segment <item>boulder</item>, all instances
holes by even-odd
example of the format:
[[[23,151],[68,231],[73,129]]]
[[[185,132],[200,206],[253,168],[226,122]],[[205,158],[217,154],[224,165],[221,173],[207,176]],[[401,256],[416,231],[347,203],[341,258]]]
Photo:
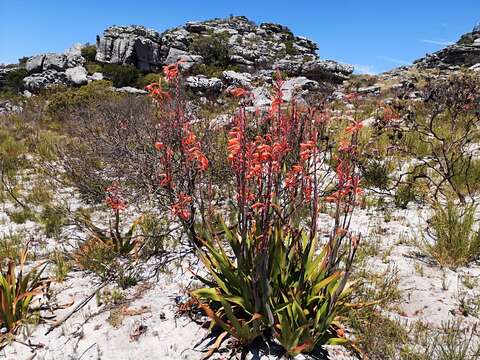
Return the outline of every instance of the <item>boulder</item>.
[[[353,73],[354,67],[346,64],[342,64],[332,60],[321,60],[317,59],[317,60],[308,61],[302,65],[301,74],[306,77],[310,79],[317,80],[332,80],[336,82],[346,80]]]
[[[165,64],[173,64],[180,60],[180,68],[185,71],[189,71],[192,67],[198,64],[203,64],[203,57],[199,55],[194,55],[182,50],[174,48],[170,48],[169,52],[165,60]]]
[[[12,102],[6,101],[0,101],[0,116],[3,115],[14,114],[19,113],[23,110],[22,107],[11,103]]]
[[[36,92],[44,88],[49,87],[53,85],[66,85],[69,83],[67,78],[64,72],[60,72],[53,70],[47,70],[41,73],[36,73],[28,76],[23,79],[25,86],[29,91]]]
[[[104,78],[103,74],[98,72],[93,73],[91,76],[88,76],[88,80],[92,81],[103,80]]]
[[[274,63],[273,68],[280,71],[285,73],[289,76],[298,76],[300,73],[301,75],[303,63],[301,59],[295,58],[284,58],[286,59],[281,59]]]
[[[373,86],[364,87],[360,87],[357,92],[360,94],[375,94],[379,95],[380,94],[381,86],[375,85],[371,85]]]
[[[42,67],[43,71],[48,70],[64,71],[67,67],[67,56],[64,54],[48,53],[50,54],[45,54],[45,56],[43,60],[43,65]]]
[[[88,82],[88,78],[87,71],[83,66],[75,66],[77,67],[70,68],[65,71],[65,74],[67,78],[72,84],[77,85],[82,85],[87,83]]]
[[[247,88],[247,89],[251,88],[252,76],[251,74],[247,73],[240,73],[233,71],[230,70],[222,72],[222,76],[223,82],[230,86]]]
[[[282,86],[283,98],[284,101],[291,101],[293,97],[297,97],[300,99],[309,91],[316,90],[319,86],[318,82],[310,80],[305,77],[294,77],[296,78],[291,78],[285,81]]]
[[[207,31],[208,27],[204,24],[200,22],[196,22],[190,21],[185,24],[185,28],[188,32],[193,33],[202,33]]]
[[[195,76],[191,76],[187,77],[185,83],[188,88],[195,92],[207,93],[217,93],[221,91],[222,87],[222,81],[217,78],[209,78],[203,75],[199,75]]]
[[[29,73],[33,73],[42,72],[43,70],[43,62],[45,57],[45,53],[41,55],[37,55],[29,58],[26,63],[26,68]]]
[[[270,91],[268,88],[264,87],[257,87],[252,90],[253,104],[254,108],[262,108],[267,107],[271,105],[271,96]]]
[[[76,43],[65,52],[66,60],[67,64],[67,68],[71,68],[84,65],[86,61],[83,57],[81,53],[82,49],[86,46],[78,43]]]
[[[140,26],[111,26],[105,30],[102,36],[97,38],[97,47],[96,60],[103,63],[124,64],[132,64],[144,71],[153,71],[158,69],[161,64],[161,56],[160,52],[161,46],[161,38],[159,33],[153,30]]]
[[[125,87],[117,88],[113,88],[114,91],[122,93],[126,93],[136,95],[144,95],[148,93],[146,90],[143,90],[132,87],[127,86]]]

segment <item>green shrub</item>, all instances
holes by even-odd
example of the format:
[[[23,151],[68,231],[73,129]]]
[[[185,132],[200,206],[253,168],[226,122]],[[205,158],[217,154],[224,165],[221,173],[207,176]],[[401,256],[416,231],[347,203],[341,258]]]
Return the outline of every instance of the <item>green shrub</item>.
[[[293,46],[294,42],[290,40],[285,42],[285,51],[287,55],[291,55],[294,56],[299,54],[299,51]]]
[[[229,53],[228,34],[224,33],[212,34],[198,37],[194,39],[191,45],[193,52],[202,56],[206,65],[208,65],[223,69],[226,69],[229,63]]]
[[[106,78],[112,81],[112,82],[115,87],[136,86],[139,76],[140,78],[141,72],[133,65],[124,65],[110,64],[106,64],[103,68],[103,73]]]
[[[152,83],[157,82],[157,84],[161,78],[163,85],[168,86],[167,82],[162,80],[164,80],[164,79],[162,74],[154,73],[149,73],[139,77],[136,86],[143,89],[146,86]]]
[[[59,235],[62,228],[66,223],[66,218],[63,212],[60,208],[48,205],[45,208],[40,215],[40,221],[44,228],[46,236],[51,238],[56,237]]]
[[[105,100],[105,101],[115,96],[115,94],[111,89],[111,83],[104,80],[102,81],[95,81],[76,89],[68,89],[65,91],[54,94],[49,99],[46,109],[46,113],[55,120],[65,120],[75,110],[86,107],[88,105],[98,101]]]
[[[466,324],[463,324],[459,321],[449,321],[444,323],[443,322],[441,329],[436,330],[432,333],[426,334],[427,338],[427,346],[424,355],[426,359],[451,360],[472,360],[480,358],[480,345],[475,340],[477,334],[477,330],[475,325],[471,328],[466,327]]]
[[[429,222],[429,230],[427,233],[434,242],[430,242],[425,239],[425,248],[440,264],[449,266],[454,268],[458,266],[465,265],[474,260],[480,255],[480,230],[475,230],[475,206],[469,206],[461,207],[450,201],[444,206],[437,204],[433,216]]]
[[[101,64],[92,62],[87,62],[85,66],[86,69],[89,74],[91,75],[95,73],[102,73],[103,71],[103,67]]]
[[[373,187],[381,189],[387,189],[389,181],[388,172],[388,168],[386,164],[374,160],[369,162],[363,172],[363,178],[365,187]]]
[[[5,85],[4,87],[8,90],[15,92],[20,92],[24,90],[25,89],[23,80],[28,74],[27,70],[24,68],[20,68],[9,72],[6,77]]]
[[[395,193],[394,200],[395,205],[399,208],[404,209],[406,209],[409,203],[415,201],[416,196],[415,189],[413,184],[407,184],[403,185],[400,185],[397,189]]]
[[[97,50],[95,45],[91,45],[87,44],[86,46],[81,49],[81,54],[85,59],[88,62],[94,62],[95,60]]]

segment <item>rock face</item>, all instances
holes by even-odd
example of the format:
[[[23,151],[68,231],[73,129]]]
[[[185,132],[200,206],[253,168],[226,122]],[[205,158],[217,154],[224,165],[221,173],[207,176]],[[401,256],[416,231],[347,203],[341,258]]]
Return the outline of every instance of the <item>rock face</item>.
[[[113,26],[105,30],[102,36],[97,38],[97,61],[106,63],[125,64],[133,64],[144,71],[155,71],[165,64],[170,64],[179,60],[183,62],[181,68],[188,71],[198,64],[217,66],[220,61],[224,68],[234,68],[251,73],[264,69],[277,69],[284,70],[290,75],[311,77],[316,80],[325,79],[343,80],[353,72],[353,68],[333,61],[320,61],[316,52],[318,48],[316,43],[304,37],[296,36],[286,27],[278,24],[263,23],[258,26],[243,16],[237,16],[224,19],[217,19],[200,22],[188,22],[182,26],[168,30],[161,34],[141,26]]]
[[[472,32],[463,35],[458,42],[443,49],[433,54],[429,54],[425,57],[416,61],[414,63],[423,68],[433,68],[446,69],[453,66],[466,66],[470,67],[480,62],[480,24],[475,26]]]
[[[161,41],[160,34],[154,30],[148,29],[142,26],[113,26],[106,29],[101,37],[97,37],[97,47],[96,60],[103,63],[124,64],[133,64],[138,68],[145,71],[151,71],[156,69],[161,65],[160,50]]]

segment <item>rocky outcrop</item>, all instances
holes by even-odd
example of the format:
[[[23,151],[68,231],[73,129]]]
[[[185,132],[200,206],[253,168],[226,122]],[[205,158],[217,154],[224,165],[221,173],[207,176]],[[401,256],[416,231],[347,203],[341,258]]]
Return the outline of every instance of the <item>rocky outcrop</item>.
[[[42,89],[56,85],[68,85],[69,83],[68,79],[65,72],[61,72],[53,70],[47,70],[40,73],[35,73],[24,78],[23,81],[26,89],[33,92],[37,92]]]
[[[85,63],[85,59],[82,57],[81,52],[82,45],[76,44],[64,53],[60,54],[54,53],[49,53],[37,55],[29,58],[26,64],[26,68],[29,73],[39,73],[43,71],[48,70],[64,71],[65,69],[74,67],[82,65]]]
[[[252,84],[271,82],[273,72],[279,70],[291,77],[301,77],[317,81],[342,81],[348,78],[353,71],[353,67],[328,60],[321,60],[316,52],[318,48],[316,43],[304,37],[294,35],[286,26],[272,23],[264,23],[257,25],[243,16],[235,16],[224,19],[216,19],[199,22],[188,22],[184,25],[168,30],[161,34],[154,30],[139,26],[112,26],[106,29],[101,36],[97,36],[96,48],[96,60],[101,63],[126,65],[131,64],[145,72],[158,72],[165,65],[180,62],[180,68],[185,76],[201,74],[222,74],[220,79],[197,75],[189,77],[185,83],[195,92],[217,92],[224,88],[240,86],[252,89]],[[28,59],[26,67],[29,74],[24,81],[27,88],[31,91],[37,91],[42,87],[58,84],[79,86],[102,77],[98,73],[90,77],[84,67],[85,60],[82,56],[82,45],[76,44],[64,53],[49,53],[37,55]]]
[[[421,68],[430,68],[447,69],[453,66],[466,66],[470,67],[480,62],[480,26],[478,25],[474,27],[472,32],[463,35],[458,42],[432,54],[427,54],[425,57],[415,61],[414,63]]]
[[[161,64],[160,50],[161,42],[160,34],[154,30],[148,29],[142,26],[113,26],[106,29],[101,37],[97,37],[97,47],[96,60],[103,63],[124,64],[133,64],[138,68],[145,71],[151,71],[157,69]]]
[[[285,26],[271,23],[263,23],[258,26],[243,16],[237,16],[224,19],[216,19],[200,22],[188,22],[184,25],[166,31],[160,35],[156,31],[139,26],[113,26],[105,30],[102,36],[97,38],[97,61],[106,63],[133,64],[144,71],[155,71],[165,64],[181,61],[183,70],[189,71],[196,65],[201,64],[217,66],[219,61],[215,56],[225,56],[220,60],[225,68],[234,67],[244,72],[254,73],[260,70],[278,68],[293,76],[305,76],[316,80],[325,79],[343,80],[352,73],[353,68],[333,61],[320,61],[316,51],[318,47],[316,43],[304,37],[296,36]]]
[[[87,83],[87,72],[83,66],[85,64],[85,60],[81,54],[83,45],[79,44],[75,44],[64,53],[47,53],[33,56],[28,59],[26,63],[26,69],[29,75],[23,79],[26,89],[33,92],[37,92],[41,89],[55,85],[81,85]]]

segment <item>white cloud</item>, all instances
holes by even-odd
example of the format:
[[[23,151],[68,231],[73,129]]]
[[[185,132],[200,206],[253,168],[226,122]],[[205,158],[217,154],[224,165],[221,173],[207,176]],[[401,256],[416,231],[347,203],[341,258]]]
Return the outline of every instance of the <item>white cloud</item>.
[[[446,46],[451,45],[454,43],[450,41],[444,41],[430,40],[426,39],[428,40],[421,40],[422,42],[432,44]]]
[[[374,75],[378,72],[374,70],[374,66],[370,65],[366,65],[356,64],[354,65],[355,73],[360,74]]]
[[[410,62],[405,60],[399,59],[394,58],[386,56],[379,56],[376,58],[383,60],[393,63],[401,65],[409,65],[412,63]]]

